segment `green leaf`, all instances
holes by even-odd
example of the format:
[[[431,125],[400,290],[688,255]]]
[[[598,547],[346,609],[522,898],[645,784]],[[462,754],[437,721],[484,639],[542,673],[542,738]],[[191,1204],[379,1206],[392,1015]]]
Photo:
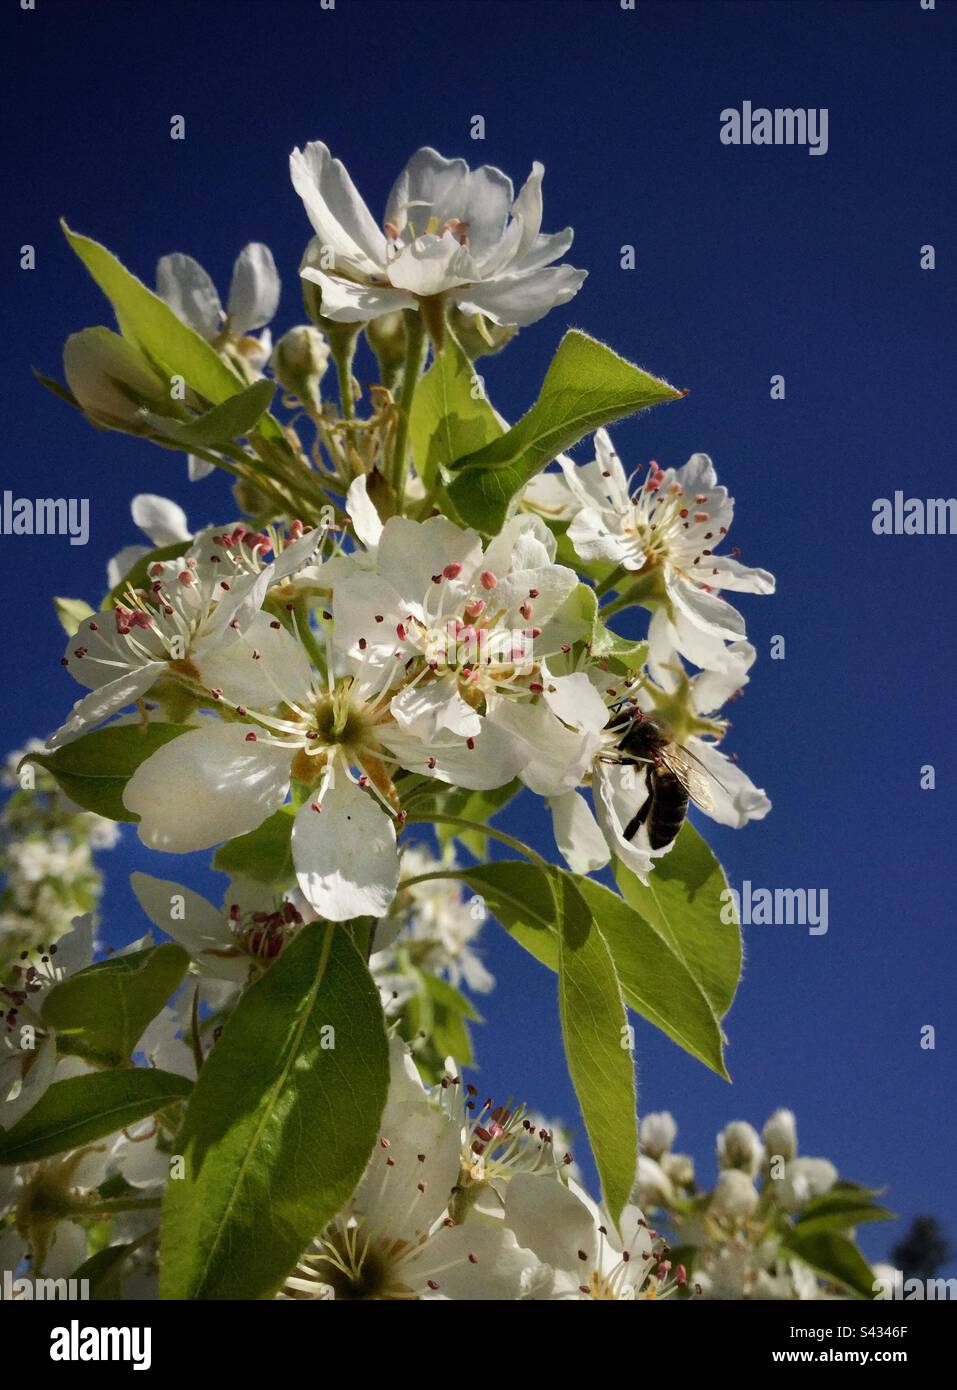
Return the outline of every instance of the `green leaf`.
[[[610,890],[590,879],[577,877],[576,882],[598,922],[609,948],[629,1007],[653,1024],[724,1079],[730,1080],[723,1058],[723,1033],[705,991],[684,960],[633,908]]]
[[[482,448],[458,458],[448,493],[462,520],[491,535],[500,530],[515,494],[551,460],[589,433],[620,418],[685,394],[623,359],[601,343],[577,330],[571,330],[563,339],[549,367],[536,403],[514,427]]]
[[[153,722],[146,725],[116,725],[91,732],[49,754],[30,753],[25,761],[34,761],[49,771],[66,794],[83,808],[114,820],[136,822],[140,818],[125,807],[122,796],[126,784],[138,766],[156,750],[188,730],[184,725]]]
[[[34,1161],[83,1146],[127,1127],[188,1096],[193,1084],[182,1076],[151,1068],[138,1067],[97,1072],[53,1082],[38,1102],[10,1129],[0,1132],[0,1164],[7,1165]]]
[[[410,415],[410,434],[416,470],[429,493],[457,459],[478,450],[502,434],[502,428],[484,394],[475,395],[479,379],[472,364],[453,336],[447,332],[443,349],[417,386]]]
[[[377,989],[343,925],[317,922],[304,928],[267,972],[243,994],[203,1068],[177,1145],[185,1160],[186,1176],[167,1185],[162,1228],[161,1296],[165,1298],[214,1299],[267,1297],[274,1293],[308,1243],[352,1194],[375,1144],[389,1080],[388,1047]]]
[[[95,611],[87,602],[81,599],[73,599],[62,597],[54,597],[54,605],[57,617],[68,636],[74,636],[82,621],[93,616]]]
[[[894,1214],[874,1202],[872,1192],[865,1188],[847,1184],[835,1186],[829,1191],[813,1199],[805,1206],[796,1226],[802,1237],[824,1231],[841,1231],[867,1222],[895,1219]]]
[[[137,1247],[137,1241],[107,1246],[93,1254],[78,1267],[70,1277],[78,1281],[89,1280],[89,1297],[91,1301],[115,1301],[122,1298],[122,1271],[127,1258]]]
[[[423,969],[420,973],[433,1003],[448,1012],[480,1024],[483,1020],[469,999],[458,989],[449,982]]]
[[[803,1233],[800,1227],[796,1227],[783,1238],[779,1250],[781,1255],[791,1255],[801,1260],[827,1279],[840,1285],[864,1299],[873,1299],[875,1277],[871,1267],[855,1244],[847,1237],[837,1232],[816,1230]]]
[[[246,384],[223,360],[213,347],[188,325],[181,321],[167,304],[129,271],[101,244],[72,230],[60,221],[67,240],[112,305],[123,336],[139,347],[166,376],[181,375],[192,389],[216,405],[243,391]],[[267,416],[262,425],[263,433],[273,438],[283,438],[278,424]]]
[[[597,615],[592,630],[591,653],[596,660],[605,661],[622,673],[637,671],[645,664],[648,652],[648,641],[633,641],[623,637],[608,628]]]
[[[287,885],[295,879],[295,873],[291,848],[291,834],[295,812],[292,807],[284,807],[274,813],[255,830],[225,843],[214,855],[213,866],[235,878],[252,879],[259,882]]]
[[[98,1065],[117,1066],[129,1059],[148,1024],[154,1019],[184,979],[189,963],[189,955],[180,945],[165,943],[139,951],[103,960],[62,981],[46,994],[41,1012],[44,1022],[56,1030],[59,1051],[80,1056]]]
[[[701,985],[719,1020],[728,1012],[740,977],[742,957],[740,926],[731,906],[726,877],[716,857],[692,824],[686,820],[670,853],[658,860],[646,886],[619,861],[614,874],[625,899],[662,937]]]
[[[82,407],[73,392],[57,380],[33,368],[33,374],[37,381],[53,394],[78,410],[82,412]]]
[[[275,383],[264,379],[250,385],[211,410],[186,422],[148,412],[143,417],[159,433],[187,451],[198,448],[211,449],[222,447],[252,433],[269,407],[275,392]]]
[[[703,989],[667,941],[622,899],[593,880],[568,874],[588,903],[608,944],[628,1007],[646,1019],[723,1078],[729,1079],[723,1060],[721,1029]],[[533,865],[504,861],[456,871],[452,876],[464,880],[484,898],[490,912],[522,946],[549,968],[558,970],[559,956],[554,907],[545,873]]]
[[[459,1068],[475,1065],[468,1020],[482,1021],[466,997],[446,981],[409,963],[406,968],[416,980],[420,988],[407,1002],[402,1011],[400,1033],[412,1046],[415,1059],[420,1071],[433,1085],[445,1073],[445,1058],[452,1057]]]
[[[560,914],[559,945],[559,1007],[566,1056],[610,1215],[617,1222],[633,1186],[637,1161],[636,1098],[634,1070],[622,991],[609,948],[587,902],[567,874],[554,878]]]

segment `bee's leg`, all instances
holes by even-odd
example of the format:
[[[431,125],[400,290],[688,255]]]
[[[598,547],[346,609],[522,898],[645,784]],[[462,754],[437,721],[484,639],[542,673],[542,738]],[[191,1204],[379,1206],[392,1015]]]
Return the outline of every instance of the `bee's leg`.
[[[631,841],[637,832],[646,821],[652,802],[652,793],[649,792],[644,802],[640,808],[629,822],[624,831],[624,837],[627,841]]]

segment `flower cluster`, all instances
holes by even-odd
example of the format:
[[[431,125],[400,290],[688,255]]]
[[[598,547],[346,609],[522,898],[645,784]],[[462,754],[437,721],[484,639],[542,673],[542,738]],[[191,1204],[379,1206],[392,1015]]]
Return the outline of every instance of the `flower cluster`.
[[[722,1172],[712,1194],[696,1193],[691,1159],[671,1153],[671,1117],[647,1115],[639,1136],[629,1008],[723,1075],[723,1025],[741,970],[740,926],[725,915],[722,868],[687,817],[690,804],[725,827],[764,817],[771,803],[727,751],[727,705],[747,684],[757,653],[728,594],[771,594],[775,581],[727,546],[734,505],[707,455],[625,471],[607,432],[626,414],[685,394],[574,329],[561,340],[528,413],[512,425],[492,406],[474,363],[576,296],[586,275],[565,262],[573,232],[544,233],[540,163],[517,193],[504,173],[420,149],[392,184],[381,225],[324,143],[292,151],[290,172],[312,230],[298,270],[308,322],[275,331],[280,273],[263,242],[240,251],[225,302],[201,264],[181,252],[160,259],[153,292],[100,245],[65,227],[69,243],[111,301],[120,331],[86,328],[66,339],[62,397],[94,424],[185,455],[194,482],[224,471],[233,483],[217,524],[196,529],[180,506],[151,491],[135,491],[131,517],[143,536],[109,561],[106,594],[56,602],[68,639],[60,664],[83,692],[44,747],[30,749],[5,816],[2,985],[6,1004],[0,1123],[0,1238],[5,1266],[32,1277],[75,1273],[96,1249],[95,1276],[124,1297],[534,1300],[789,1296],[867,1286],[863,1256],[839,1247],[832,1282],[801,1246],[809,1227],[861,1209],[822,1160],[800,1159],[785,1111],[770,1120],[763,1146],[749,1126],[729,1125],[718,1145]],[[602,1195],[594,1202],[558,1128],[518,1105],[481,1098],[469,1081],[477,997],[494,987],[480,933],[495,920],[558,981],[562,1034]],[[131,821],[143,846],[169,856],[207,850],[228,884],[212,901],[186,883],[136,870],[130,883],[152,933],[105,953],[92,941],[97,885],[89,855],[115,820]],[[553,831],[554,853],[533,846],[536,818]],[[672,1244],[642,1214],[661,1208]],[[668,905],[657,900],[666,854]]]
[[[23,761],[33,753],[43,753],[44,743],[34,739],[24,748],[8,756],[0,781],[10,793],[0,814],[0,873],[4,882],[0,896],[0,970],[5,972],[21,951],[53,945],[69,930],[75,917],[94,910],[100,894],[100,876],[94,862],[94,852],[114,847],[120,833],[115,822],[77,807],[41,766]]]
[[[647,1211],[659,1214],[687,1259],[697,1291],[705,1298],[728,1300],[831,1299],[849,1297],[847,1278],[852,1265],[845,1262],[843,1280],[822,1275],[813,1258],[802,1258],[803,1239],[825,1233],[831,1239],[847,1240],[857,1222],[882,1218],[888,1214],[874,1204],[872,1192],[840,1179],[836,1166],[825,1158],[799,1156],[795,1115],[788,1109],[778,1109],[768,1118],[761,1135],[745,1121],[730,1122],[717,1136],[718,1176],[711,1191],[697,1188],[693,1158],[671,1149],[678,1129],[670,1113],[647,1114],[640,1125],[641,1151],[634,1197]],[[874,1278],[864,1262],[857,1256],[862,1283],[850,1292],[869,1292]]]

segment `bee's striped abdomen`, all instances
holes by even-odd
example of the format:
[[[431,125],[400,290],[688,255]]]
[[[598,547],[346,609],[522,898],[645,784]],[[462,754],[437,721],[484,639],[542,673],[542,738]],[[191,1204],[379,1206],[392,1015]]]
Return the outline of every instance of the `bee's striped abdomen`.
[[[670,771],[655,768],[651,774],[652,790],[651,805],[645,822],[651,849],[660,849],[670,844],[676,837],[685,819],[689,802],[688,794],[678,777]]]

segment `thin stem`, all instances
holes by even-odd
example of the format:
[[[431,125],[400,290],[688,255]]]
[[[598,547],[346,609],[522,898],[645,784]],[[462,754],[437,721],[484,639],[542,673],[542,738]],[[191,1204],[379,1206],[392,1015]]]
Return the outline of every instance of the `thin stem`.
[[[336,366],[340,405],[343,420],[350,422],[354,419],[354,403],[352,366],[358,335],[357,328],[353,333],[341,332],[330,336],[330,349]]]
[[[421,313],[415,310],[406,310],[406,353],[401,393],[398,404],[398,419],[392,458],[391,478],[396,494],[396,511],[401,515],[404,499],[411,408],[422,363],[425,332]]]
[[[530,861],[547,870],[551,868],[548,862],[535,851],[513,836],[485,824],[473,821],[467,818],[436,812],[409,815],[406,823],[441,823],[475,831],[492,838],[510,847]]]
[[[626,572],[624,566],[619,565],[602,581],[596,585],[595,590],[596,597],[600,597],[616,586],[621,578]]]
[[[160,1209],[163,1199],[159,1197],[135,1198],[128,1197],[96,1200],[88,1204],[79,1204],[70,1211],[72,1215],[83,1217]]]

